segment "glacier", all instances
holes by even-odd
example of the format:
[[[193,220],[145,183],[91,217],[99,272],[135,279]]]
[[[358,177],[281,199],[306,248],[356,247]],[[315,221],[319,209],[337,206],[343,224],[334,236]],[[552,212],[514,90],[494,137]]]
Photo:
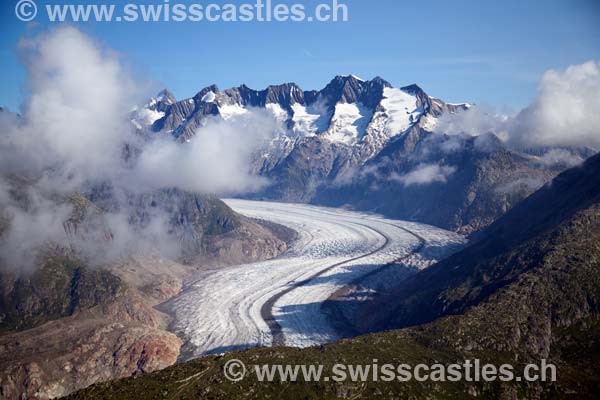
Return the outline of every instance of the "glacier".
[[[336,330],[321,308],[322,303],[337,290],[375,269],[402,258],[405,262],[390,267],[380,275],[383,281],[393,279],[399,268],[424,268],[445,254],[438,249],[451,249],[464,243],[464,238],[452,232],[417,223],[386,219],[377,215],[300,204],[278,203],[230,199],[225,202],[237,212],[252,218],[271,221],[292,228],[299,234],[286,253],[276,259],[231,267],[213,268],[201,272],[184,287],[182,293],[165,305],[174,318],[171,329],[186,341],[182,353],[185,359],[246,348],[279,344],[296,347],[305,347],[334,341],[342,337]],[[275,343],[271,329],[264,318],[265,307],[276,299],[269,312],[280,328],[283,336],[282,343]],[[429,247],[437,251],[428,252]]]

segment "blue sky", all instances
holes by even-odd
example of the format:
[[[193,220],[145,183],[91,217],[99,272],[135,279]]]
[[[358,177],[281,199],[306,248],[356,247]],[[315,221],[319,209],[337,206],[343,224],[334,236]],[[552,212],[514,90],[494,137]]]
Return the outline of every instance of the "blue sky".
[[[156,87],[169,87],[179,99],[191,96],[213,82],[223,89],[244,83],[259,90],[270,84],[294,81],[306,89],[321,89],[334,75],[351,73],[367,78],[382,76],[396,86],[417,83],[431,95],[450,102],[466,101],[517,109],[527,104],[535,94],[538,77],[546,70],[600,59],[600,1],[592,0],[497,0],[450,0],[420,2],[397,0],[339,0],[349,5],[350,21],[346,23],[222,23],[193,22],[145,23],[79,23],[75,25],[122,55],[123,59],[141,78],[156,81]],[[36,20],[36,26],[19,21],[14,14],[15,0],[4,0],[0,7],[0,69],[1,73],[0,104],[16,110],[26,96],[24,72],[19,62],[15,47],[20,37],[34,34],[53,24]],[[308,5],[328,0],[297,1]],[[146,3],[163,3],[158,0],[145,0]],[[44,1],[37,0],[38,8],[43,7]],[[234,3],[253,0],[228,0]],[[207,0],[196,0],[205,5]],[[179,0],[183,4],[193,1]],[[115,4],[126,3],[113,0]]]

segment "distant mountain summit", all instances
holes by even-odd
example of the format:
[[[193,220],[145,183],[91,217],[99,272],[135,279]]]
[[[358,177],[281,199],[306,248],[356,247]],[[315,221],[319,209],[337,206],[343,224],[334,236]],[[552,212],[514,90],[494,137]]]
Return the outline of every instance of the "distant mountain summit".
[[[204,88],[193,97],[178,101],[165,89],[146,108],[158,112],[155,120],[151,121],[151,131],[170,134],[183,141],[191,138],[204,119],[209,116],[219,116],[225,120],[246,112],[251,108],[267,109],[284,122],[296,136],[320,136],[333,142],[348,145],[359,145],[374,136],[383,142],[406,131],[420,122],[423,126],[434,127],[437,117],[446,112],[452,112],[468,108],[467,104],[449,105],[430,97],[415,84],[397,90],[390,83],[379,77],[369,81],[363,80],[353,75],[336,77],[322,90],[305,91],[293,82],[270,86],[263,90],[254,90],[244,85],[222,91],[215,85]]]

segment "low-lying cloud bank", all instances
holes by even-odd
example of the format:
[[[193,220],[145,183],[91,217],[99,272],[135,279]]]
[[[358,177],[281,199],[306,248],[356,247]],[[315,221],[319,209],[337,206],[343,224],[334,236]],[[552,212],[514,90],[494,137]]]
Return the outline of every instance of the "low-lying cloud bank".
[[[49,242],[73,248],[74,238],[82,238],[81,234],[70,236],[63,225],[75,208],[64,200],[74,192],[102,185],[112,187],[114,193],[142,193],[167,188],[203,193],[227,194],[254,190],[263,186],[266,180],[250,174],[249,158],[274,129],[276,121],[259,111],[226,121],[210,120],[188,144],[177,144],[170,138],[138,133],[131,122],[130,110],[149,97],[150,84],[136,82],[116,54],[97,43],[75,28],[59,28],[30,39],[23,39],[18,48],[28,74],[29,97],[19,115],[0,111],[0,231],[4,230],[0,243],[0,261],[5,265],[21,267],[34,264],[34,250]],[[150,248],[174,257],[177,241],[170,232],[167,215],[154,215],[141,230],[133,226],[124,196],[115,196],[116,207],[104,214],[103,220],[109,227],[110,241],[102,224],[85,221],[87,239],[76,242],[78,251],[95,263],[109,262],[124,256],[133,249],[145,252]]]

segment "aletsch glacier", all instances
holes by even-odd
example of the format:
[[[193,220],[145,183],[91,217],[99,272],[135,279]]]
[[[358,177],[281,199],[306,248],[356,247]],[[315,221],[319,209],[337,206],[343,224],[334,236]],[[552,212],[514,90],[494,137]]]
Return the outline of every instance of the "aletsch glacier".
[[[383,285],[413,270],[426,267],[437,259],[459,248],[465,242],[462,237],[454,233],[426,225],[386,219],[375,215],[306,205],[238,200],[226,200],[227,204],[237,212],[250,217],[272,221],[296,230],[298,235],[288,252],[274,260],[205,271],[187,285],[181,294],[164,306],[174,315],[173,330],[186,341],[183,352],[185,358],[257,346],[269,346],[273,344],[272,333],[264,319],[264,305],[277,295],[271,311],[274,318],[281,327],[285,345],[303,347],[334,341],[342,337],[320,306],[337,290],[384,265],[417,252],[400,263],[390,266],[375,276]]]
[[[186,340],[183,352],[185,358],[249,347],[279,344],[303,347],[337,340],[346,334],[331,324],[322,304],[343,287],[367,277],[370,285],[385,288],[386,283],[399,281],[411,270],[423,268],[455,251],[465,241],[462,236],[433,226],[336,209],[296,204],[302,202],[341,205],[348,204],[393,215],[402,210],[401,219],[419,220],[467,232],[483,228],[535,188],[519,188],[519,194],[503,193],[498,189],[522,176],[550,179],[554,172],[535,162],[537,156],[509,150],[492,134],[478,138],[436,136],[433,132],[442,116],[469,110],[470,104],[449,104],[428,95],[415,84],[397,89],[380,77],[367,81],[351,75],[336,77],[321,91],[304,91],[292,83],[273,86],[259,92],[243,86],[222,91],[213,85],[202,90],[193,98],[177,101],[168,91],[164,91],[134,115],[133,123],[145,134],[171,136],[185,146],[208,120],[234,120],[257,110],[277,121],[278,128],[252,156],[249,167],[253,173],[269,178],[269,185],[261,191],[245,196],[254,199],[273,199],[289,203],[276,203],[229,200],[228,204],[238,213],[288,226],[299,233],[299,238],[285,255],[274,260],[206,271],[198,275],[181,294],[165,305],[176,318],[171,328]],[[412,185],[408,178],[420,171],[438,171],[444,175],[423,184]],[[274,320],[278,330],[276,339],[270,319]]]

